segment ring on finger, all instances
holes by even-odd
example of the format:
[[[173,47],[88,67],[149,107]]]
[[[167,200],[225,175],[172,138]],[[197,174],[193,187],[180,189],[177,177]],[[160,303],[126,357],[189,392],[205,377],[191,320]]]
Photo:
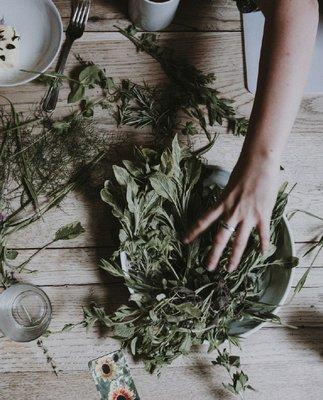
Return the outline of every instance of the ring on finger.
[[[236,228],[233,226],[229,224],[224,221],[221,221],[220,223],[223,228],[227,230],[232,234],[230,235],[234,235],[236,232]]]

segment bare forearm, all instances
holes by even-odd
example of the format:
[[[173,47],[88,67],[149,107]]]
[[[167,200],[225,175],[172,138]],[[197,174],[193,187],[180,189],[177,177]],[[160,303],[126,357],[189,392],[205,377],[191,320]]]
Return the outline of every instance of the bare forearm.
[[[229,182],[218,205],[205,213],[188,233],[185,242],[190,243],[217,220],[225,222],[215,235],[213,246],[207,261],[208,268],[212,271],[217,267],[222,253],[229,241],[233,231],[235,232],[230,260],[227,267],[229,271],[235,270],[238,266],[253,228],[258,230],[262,250],[265,252],[269,247],[271,214],[276,200],[279,183],[279,171],[280,157],[297,114],[308,72],[315,40],[318,21],[318,6],[316,0],[261,0],[261,7],[266,17],[266,22],[261,59],[258,86],[248,132],[240,158],[230,177]]]
[[[314,46],[318,22],[318,0],[262,0],[260,4],[266,19],[259,74],[258,85],[248,133],[243,150],[242,155],[251,158],[267,157],[272,158],[279,163],[280,156],[293,125],[299,106],[307,78]]]

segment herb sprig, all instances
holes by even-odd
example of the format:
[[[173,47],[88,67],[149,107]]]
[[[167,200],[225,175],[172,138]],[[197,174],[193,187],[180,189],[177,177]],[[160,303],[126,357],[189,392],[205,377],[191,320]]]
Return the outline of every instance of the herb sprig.
[[[8,98],[3,98],[8,102],[9,108],[3,106],[0,110],[0,285],[7,287],[12,283],[16,281],[15,274],[24,271],[28,271],[26,267],[30,259],[26,260],[18,266],[14,266],[14,261],[18,255],[16,251],[7,248],[8,238],[41,218],[46,212],[60,204],[67,194],[79,186],[86,178],[91,170],[104,156],[104,148],[102,139],[95,133],[92,122],[78,113],[72,114],[63,120],[55,119],[51,116],[44,115],[37,109],[34,114],[25,116],[17,112],[12,102]],[[75,232],[82,233],[81,225],[75,225]]]
[[[217,127],[225,126],[235,135],[245,135],[248,128],[248,120],[243,117],[238,117],[231,100],[223,97],[214,86],[217,77],[212,73],[204,73],[184,59],[176,56],[170,48],[160,45],[156,34],[149,33],[139,34],[134,25],[124,29],[116,27],[120,33],[131,41],[139,52],[146,52],[160,64],[169,80],[166,84],[157,85],[134,82],[126,78],[117,84],[104,70],[92,62],[86,62],[79,57],[80,65],[80,71],[77,77],[72,78],[54,74],[42,74],[41,80],[57,84],[66,78],[70,83],[71,91],[67,100],[71,103],[80,103],[82,116],[93,117],[95,107],[107,109],[111,112],[119,126],[125,125],[140,129],[145,128],[150,128],[160,149],[164,148],[175,135],[181,133],[190,138],[195,135],[201,133],[207,137],[207,144],[195,153],[200,155],[208,151],[214,144],[218,136]],[[88,95],[93,88],[102,90],[101,96],[93,101]]]

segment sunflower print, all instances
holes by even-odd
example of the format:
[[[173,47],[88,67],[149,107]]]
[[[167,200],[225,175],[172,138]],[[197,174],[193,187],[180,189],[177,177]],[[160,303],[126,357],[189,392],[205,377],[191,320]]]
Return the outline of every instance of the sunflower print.
[[[109,396],[108,400],[135,400],[135,394],[131,391],[126,388],[118,388],[118,389],[109,394]]]
[[[89,366],[98,391],[99,391],[101,400],[140,400],[136,387],[126,362],[126,359],[122,351],[119,350],[94,360],[90,361]]]
[[[114,362],[114,361],[107,357],[106,357],[99,359],[95,368],[96,375],[100,377],[104,380],[113,381],[116,377],[116,366]]]

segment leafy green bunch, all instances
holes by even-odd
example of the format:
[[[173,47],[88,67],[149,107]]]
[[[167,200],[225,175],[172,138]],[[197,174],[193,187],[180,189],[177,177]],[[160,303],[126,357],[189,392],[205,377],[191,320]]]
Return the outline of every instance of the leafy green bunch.
[[[213,363],[225,366],[233,379],[228,388],[237,394],[249,386],[247,376],[239,369],[240,363],[237,357],[229,356],[227,350],[221,351],[220,346],[227,341],[234,345],[239,345],[239,338],[232,328],[238,321],[250,321],[253,325],[265,320],[280,323],[279,318],[271,312],[274,307],[260,303],[261,296],[266,286],[271,267],[279,265],[288,268],[295,265],[295,260],[275,260],[273,255],[277,244],[279,227],[288,196],[283,190],[279,193],[272,219],[272,256],[264,256],[261,251],[258,236],[253,232],[238,270],[229,274],[225,268],[231,252],[230,245],[226,250],[215,273],[208,272],[204,267],[204,260],[211,247],[216,226],[189,245],[183,245],[181,238],[191,222],[193,216],[200,215],[206,208],[216,204],[221,196],[221,190],[218,186],[210,187],[205,185],[205,180],[211,172],[198,158],[180,146],[176,136],[171,147],[161,153],[148,149],[135,149],[135,161],[123,161],[123,167],[114,166],[115,180],[106,182],[101,194],[104,201],[109,204],[120,225],[120,247],[111,259],[102,261],[102,268],[111,274],[124,280],[131,294],[129,304],[121,306],[113,315],[106,315],[104,309],[96,306],[85,310],[84,325],[89,326],[98,320],[111,330],[111,335],[121,341],[123,345],[129,347],[134,355],[144,359],[147,369],[151,372],[171,362],[182,354],[188,354],[193,346],[208,343],[209,351],[218,350],[218,359]],[[119,262],[120,255],[124,260],[122,268]]]

